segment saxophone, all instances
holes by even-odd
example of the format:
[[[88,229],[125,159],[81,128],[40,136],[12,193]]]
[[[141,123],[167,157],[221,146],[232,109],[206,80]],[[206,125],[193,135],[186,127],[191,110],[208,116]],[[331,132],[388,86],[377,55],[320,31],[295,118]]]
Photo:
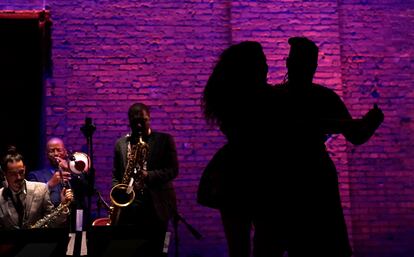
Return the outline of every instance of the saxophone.
[[[111,205],[109,208],[109,218],[101,218],[94,221],[92,225],[113,225],[117,224],[120,214],[121,208],[128,206],[133,202],[137,193],[142,193],[144,186],[144,180],[143,171],[147,169],[147,162],[149,146],[143,140],[141,135],[139,135],[138,141],[135,145],[130,145],[130,150],[128,151],[126,168],[122,178],[121,183],[116,185],[111,189],[110,194]]]
[[[30,226],[31,229],[38,228],[48,228],[51,223],[52,225],[55,221],[56,223],[57,218],[63,215],[67,215],[71,212],[70,211],[69,205],[71,204],[72,200],[70,200],[65,203],[61,203],[56,207],[48,214],[34,223],[34,224]]]
[[[60,174],[61,180],[60,182],[62,186],[66,191],[65,196],[66,200],[64,203],[62,202],[56,207],[52,209],[51,213],[48,214],[34,223],[34,224],[29,227],[32,228],[45,228],[49,227],[49,225],[54,223],[60,216],[64,215],[68,215],[70,212],[70,204],[74,201],[73,194],[69,181],[64,182],[62,172],[63,172],[62,168],[59,164],[60,160],[56,157],[55,161],[58,167],[58,171]],[[71,198],[67,199],[67,193],[72,194]]]

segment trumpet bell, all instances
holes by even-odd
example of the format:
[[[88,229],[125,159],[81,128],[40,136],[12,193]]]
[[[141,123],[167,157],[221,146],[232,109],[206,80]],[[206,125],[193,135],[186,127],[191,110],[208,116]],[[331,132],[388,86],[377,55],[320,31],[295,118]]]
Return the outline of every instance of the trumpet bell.
[[[74,152],[71,157],[69,163],[69,167],[70,169],[73,173],[78,175],[82,173],[86,173],[89,171],[91,163],[88,155],[82,152]]]

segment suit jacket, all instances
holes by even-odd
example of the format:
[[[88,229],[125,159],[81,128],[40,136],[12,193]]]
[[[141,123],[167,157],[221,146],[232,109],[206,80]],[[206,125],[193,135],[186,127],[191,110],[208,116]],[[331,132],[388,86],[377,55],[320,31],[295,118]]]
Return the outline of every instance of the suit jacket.
[[[26,181],[26,196],[23,202],[24,210],[23,222],[21,228],[28,228],[32,225],[38,220],[44,217],[45,215],[50,213],[54,207],[50,200],[49,193],[48,189],[46,184],[40,182],[36,182]],[[11,193],[8,188],[0,188],[0,229],[19,229],[18,220],[18,214],[15,208],[11,199]],[[61,222],[62,220],[57,221]],[[6,192],[9,191],[10,193]]]
[[[152,131],[148,138],[144,140],[149,144],[149,151],[147,163],[148,176],[145,183],[151,197],[152,203],[159,218],[164,221],[168,221],[176,211],[176,196],[172,181],[178,174],[178,164],[176,148],[174,140],[171,135],[164,133]],[[115,147],[114,153],[113,180],[112,178],[113,185],[120,183],[126,167],[127,161],[127,152],[129,137],[128,135],[117,140]]]
[[[29,172],[27,176],[27,180],[32,181],[47,183],[52,176],[53,176],[54,170],[51,168],[47,168],[43,169]],[[59,204],[61,200],[60,197],[60,193],[62,189],[62,188],[61,184],[59,184],[52,188],[49,188],[50,198],[50,199],[54,206],[60,205]]]
[[[74,194],[74,203],[72,203],[72,207],[76,207],[77,209],[81,209],[85,208],[86,204],[85,200],[86,192],[88,186],[86,178],[83,174],[74,176],[73,173],[70,182],[69,182]],[[47,184],[47,183],[56,171],[52,167],[48,167],[43,169],[29,172],[26,179],[30,181],[42,182]],[[55,187],[51,188],[49,186],[50,199],[55,207],[59,205],[61,201],[61,197],[60,195],[63,188],[62,184],[58,183]]]

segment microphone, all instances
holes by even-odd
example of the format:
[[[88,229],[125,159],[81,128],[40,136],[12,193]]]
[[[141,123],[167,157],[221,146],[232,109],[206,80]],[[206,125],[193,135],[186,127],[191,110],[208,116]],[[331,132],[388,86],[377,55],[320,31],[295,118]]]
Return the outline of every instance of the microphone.
[[[92,136],[92,135],[96,129],[96,127],[92,122],[92,118],[88,117],[85,118],[85,123],[80,129],[87,138]]]

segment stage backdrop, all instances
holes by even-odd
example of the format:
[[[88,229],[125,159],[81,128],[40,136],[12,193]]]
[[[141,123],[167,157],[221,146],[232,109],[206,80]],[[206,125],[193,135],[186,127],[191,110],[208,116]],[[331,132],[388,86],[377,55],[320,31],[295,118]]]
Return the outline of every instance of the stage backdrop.
[[[209,74],[220,52],[229,45],[244,40],[256,40],[263,44],[270,65],[269,82],[280,83],[285,73],[285,58],[288,52],[287,39],[292,36],[306,36],[315,41],[320,48],[319,65],[315,81],[333,89],[343,98],[354,117],[361,117],[375,102],[383,109],[386,120],[370,141],[364,145],[355,147],[345,142],[342,136],[333,137],[327,145],[338,168],[344,209],[356,257],[414,257],[414,155],[413,142],[414,132],[413,117],[414,111],[413,74],[414,24],[414,2],[410,0],[338,0],[303,1],[295,0],[255,1],[155,1],[107,0],[93,1],[77,0],[69,1],[51,0],[33,7],[33,1],[21,0],[0,5],[1,9],[24,9],[25,1],[28,9],[47,8],[52,16],[52,46],[53,76],[45,82],[46,137],[62,136],[72,150],[81,150],[87,142],[80,130],[86,117],[91,117],[97,129],[93,136],[94,160],[96,171],[96,187],[107,198],[110,187],[113,146],[116,139],[128,132],[126,111],[131,103],[141,101],[151,106],[153,129],[171,133],[176,139],[180,164],[180,174],[175,183],[178,195],[179,213],[205,237],[202,241],[195,240],[182,223],[179,227],[181,257],[227,257],[226,248],[218,212],[198,205],[195,198],[201,172],[212,155],[226,141],[217,129],[206,126],[200,108],[200,97]]]

